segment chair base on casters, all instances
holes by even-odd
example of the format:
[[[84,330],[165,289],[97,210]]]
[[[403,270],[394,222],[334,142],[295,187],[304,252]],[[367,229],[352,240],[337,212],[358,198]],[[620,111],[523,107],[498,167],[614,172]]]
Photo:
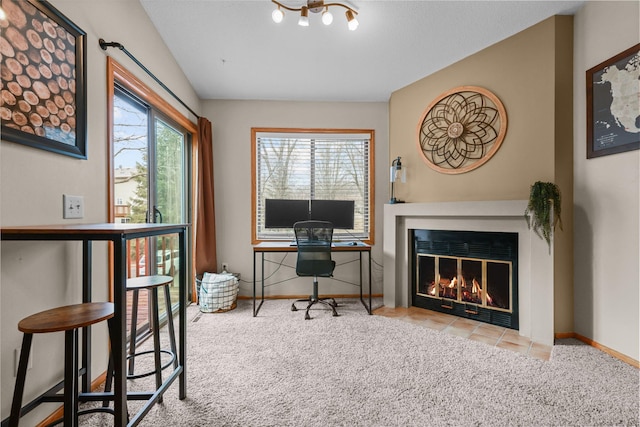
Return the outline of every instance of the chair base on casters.
[[[308,302],[306,309],[305,316],[305,320],[310,320],[311,318],[309,314],[309,311],[312,306],[318,303],[328,306],[332,311],[332,315],[335,317],[339,316],[336,310],[338,305],[334,298],[329,297],[327,298],[318,298],[318,285],[317,278],[314,278],[313,287],[313,295],[306,299],[299,299],[292,303],[291,311],[299,311],[295,304],[298,302]]]

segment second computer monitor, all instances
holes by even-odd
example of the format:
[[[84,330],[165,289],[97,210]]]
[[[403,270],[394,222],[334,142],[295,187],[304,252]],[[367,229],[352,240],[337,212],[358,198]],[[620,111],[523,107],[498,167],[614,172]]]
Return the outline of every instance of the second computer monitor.
[[[328,221],[332,223],[335,229],[354,229],[354,200],[311,200],[310,219],[317,220]]]

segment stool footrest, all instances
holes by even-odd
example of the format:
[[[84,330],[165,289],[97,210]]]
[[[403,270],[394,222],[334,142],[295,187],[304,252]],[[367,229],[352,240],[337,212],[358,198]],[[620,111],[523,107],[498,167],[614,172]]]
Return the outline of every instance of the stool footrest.
[[[164,353],[170,355],[171,357],[167,363],[161,366],[161,371],[172,365],[176,359],[176,355],[172,352],[168,350],[162,349],[161,348],[160,353]],[[156,372],[155,368],[154,370],[147,372],[139,374],[128,374],[126,379],[136,379],[154,375]],[[154,350],[147,350],[149,351],[138,352],[132,355],[127,355],[127,360],[139,356],[147,354],[154,354]]]
[[[112,415],[116,415],[114,410],[110,408],[101,407],[97,407],[95,408],[82,410],[78,411],[77,415],[80,416],[89,414],[102,412],[104,413],[108,413]],[[46,427],[50,427],[63,423],[64,419],[60,418],[46,425]]]

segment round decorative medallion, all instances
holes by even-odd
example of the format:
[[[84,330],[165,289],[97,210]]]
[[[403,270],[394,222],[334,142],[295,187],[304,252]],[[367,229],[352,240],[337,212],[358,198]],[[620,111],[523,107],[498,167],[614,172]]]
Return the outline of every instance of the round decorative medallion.
[[[460,123],[457,122],[450,124],[447,130],[447,133],[450,138],[456,138],[460,137],[464,130],[464,126]]]
[[[427,107],[418,124],[418,145],[423,158],[429,167],[440,172],[450,174],[460,174],[477,168],[488,161],[498,150],[505,136],[507,127],[507,118],[504,106],[494,94],[483,88],[471,86],[460,86],[442,94]]]

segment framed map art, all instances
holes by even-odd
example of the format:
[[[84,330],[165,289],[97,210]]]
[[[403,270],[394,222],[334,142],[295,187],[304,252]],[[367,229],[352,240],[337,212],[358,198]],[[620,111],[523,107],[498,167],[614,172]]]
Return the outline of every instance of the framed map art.
[[[640,44],[638,44],[586,71],[587,99],[587,158],[591,158],[640,149]]]

